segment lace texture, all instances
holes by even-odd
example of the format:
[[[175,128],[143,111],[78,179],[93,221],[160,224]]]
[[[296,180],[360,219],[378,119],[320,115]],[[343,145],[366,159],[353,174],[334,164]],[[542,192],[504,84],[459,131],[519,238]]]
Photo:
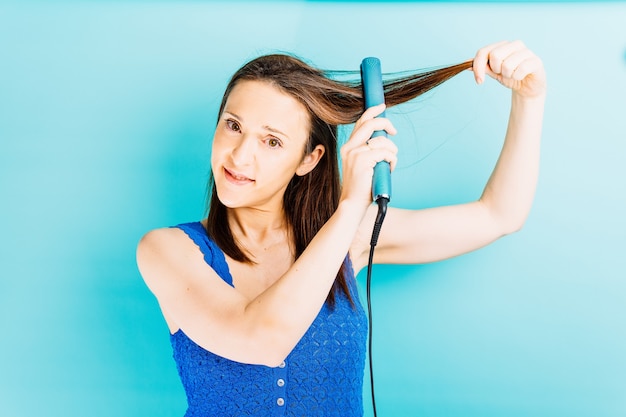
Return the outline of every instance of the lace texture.
[[[196,344],[181,330],[170,336],[174,359],[187,396],[188,408],[185,417],[247,416],[338,416],[347,417],[363,415],[362,397],[367,329],[366,316],[358,300],[355,278],[348,280],[357,307],[352,306],[345,295],[337,296],[334,308],[324,306],[306,333],[280,367],[272,368],[260,365],[251,365],[235,362],[211,353]],[[200,222],[177,225],[198,245],[206,260],[224,281],[232,285],[232,279],[223,253],[208,236]]]

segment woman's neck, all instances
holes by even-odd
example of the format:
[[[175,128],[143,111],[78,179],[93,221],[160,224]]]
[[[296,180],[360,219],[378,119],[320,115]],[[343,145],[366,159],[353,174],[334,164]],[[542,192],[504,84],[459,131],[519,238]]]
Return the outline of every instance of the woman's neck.
[[[237,209],[227,209],[229,225],[234,238],[249,252],[253,255],[259,250],[267,250],[275,245],[291,245],[290,233],[287,220],[283,211],[268,211],[260,209],[250,208],[241,208]]]

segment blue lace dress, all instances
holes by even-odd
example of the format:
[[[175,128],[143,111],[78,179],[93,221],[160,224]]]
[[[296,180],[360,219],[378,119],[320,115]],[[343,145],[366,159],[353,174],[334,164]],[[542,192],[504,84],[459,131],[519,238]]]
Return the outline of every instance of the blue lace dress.
[[[334,309],[325,305],[306,333],[282,364],[276,368],[238,363],[211,353],[196,344],[181,330],[170,336],[175,361],[188,401],[188,407],[185,417],[248,416],[336,416],[347,417],[363,415],[362,396],[367,328],[367,319],[358,298],[354,273],[350,267],[351,275],[349,283],[356,307],[352,306],[345,295],[338,295]],[[207,235],[201,223],[195,222],[178,225],[200,248],[205,260],[223,280],[232,286],[232,280],[224,254]]]

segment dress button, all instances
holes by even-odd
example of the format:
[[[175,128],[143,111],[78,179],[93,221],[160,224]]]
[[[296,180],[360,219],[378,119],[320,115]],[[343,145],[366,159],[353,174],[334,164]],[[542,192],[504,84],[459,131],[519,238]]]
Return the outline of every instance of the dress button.
[[[277,382],[277,386],[279,387],[283,387],[285,385],[285,381],[282,379],[278,379]]]
[[[285,402],[286,401],[282,398],[278,398],[276,402],[278,406],[283,406]]]
[[[286,364],[284,360],[279,366],[279,368],[285,368]]]

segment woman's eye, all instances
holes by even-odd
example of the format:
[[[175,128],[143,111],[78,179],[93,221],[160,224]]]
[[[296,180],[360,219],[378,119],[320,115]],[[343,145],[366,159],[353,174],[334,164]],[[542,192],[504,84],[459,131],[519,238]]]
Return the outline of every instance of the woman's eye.
[[[227,128],[233,131],[238,132],[242,129],[241,128],[238,122],[234,120],[230,119],[227,119],[226,122]]]
[[[268,146],[271,148],[276,148],[281,146],[281,141],[276,138],[269,138],[267,142]]]

